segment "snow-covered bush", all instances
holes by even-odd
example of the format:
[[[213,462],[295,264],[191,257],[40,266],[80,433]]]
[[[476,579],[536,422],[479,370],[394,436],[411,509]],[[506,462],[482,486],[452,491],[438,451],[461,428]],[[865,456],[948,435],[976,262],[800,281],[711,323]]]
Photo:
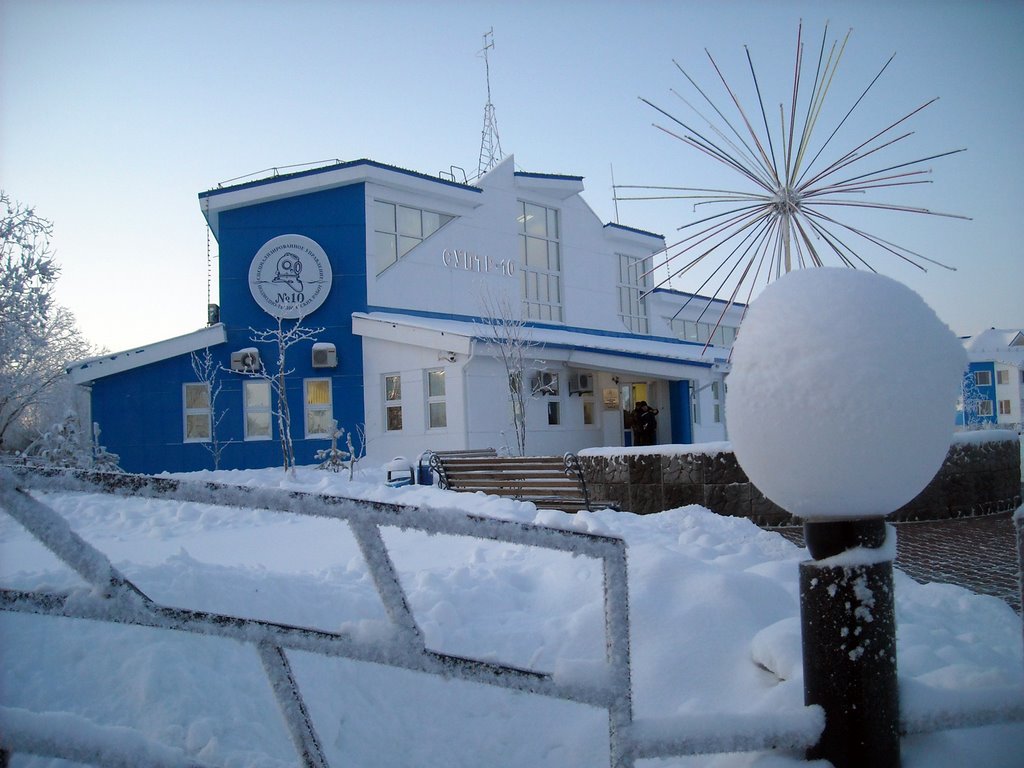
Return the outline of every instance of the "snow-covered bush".
[[[61,421],[55,424],[26,449],[24,455],[50,466],[111,472],[122,472],[119,466],[119,456],[108,451],[99,442],[100,431],[98,425],[94,424],[91,438],[84,437],[77,414],[69,410]]]

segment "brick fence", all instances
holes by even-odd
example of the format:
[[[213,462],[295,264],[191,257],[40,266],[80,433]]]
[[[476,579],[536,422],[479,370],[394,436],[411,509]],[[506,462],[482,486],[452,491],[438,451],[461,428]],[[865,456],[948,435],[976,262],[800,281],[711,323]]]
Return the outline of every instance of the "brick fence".
[[[767,498],[748,480],[727,443],[698,446],[666,446],[638,449],[624,449],[619,453],[612,453],[607,449],[582,450],[579,456],[592,497],[615,501],[625,510],[640,514],[652,513],[692,504],[699,504],[719,514],[746,517],[761,525],[785,525],[794,523],[792,516]],[[890,516],[891,521],[948,519],[1013,510],[1021,504],[1021,472],[1019,439],[1014,432],[993,431],[958,435],[952,444],[943,465],[931,483],[914,499]]]

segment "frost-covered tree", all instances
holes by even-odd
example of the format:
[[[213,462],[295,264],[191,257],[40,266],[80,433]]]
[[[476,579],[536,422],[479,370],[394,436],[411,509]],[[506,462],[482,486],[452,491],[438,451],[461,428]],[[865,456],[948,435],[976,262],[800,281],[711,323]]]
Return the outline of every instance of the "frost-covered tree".
[[[62,411],[67,404],[69,388],[60,386],[64,381],[66,365],[73,360],[88,356],[94,351],[78,331],[73,315],[54,301],[53,292],[60,270],[50,246],[53,225],[30,208],[13,201],[0,190],[0,349],[0,449],[7,450],[22,446],[49,424],[55,410]]]
[[[353,480],[355,467],[359,460],[365,456],[365,426],[360,424],[356,426],[357,441],[353,437],[353,432],[339,427],[336,420],[332,420],[332,429],[331,448],[318,450],[315,455],[315,459],[321,462],[318,469],[340,472],[343,468],[348,470],[349,480]],[[344,439],[345,448],[338,448],[338,442]]]
[[[286,393],[286,379],[294,370],[287,367],[287,354],[289,349],[300,342],[316,340],[317,336],[324,332],[324,328],[308,328],[303,325],[303,316],[287,323],[284,318],[278,317],[277,328],[261,330],[250,328],[250,338],[254,343],[270,345],[274,351],[276,359],[270,367],[261,364],[258,369],[244,372],[249,376],[266,380],[270,382],[272,392],[276,395],[276,406],[272,409],[277,418],[283,461],[283,466],[286,471],[294,473],[295,461],[294,448],[291,433],[291,416]]]
[[[211,455],[214,471],[219,469],[223,450],[234,441],[230,440],[224,441],[219,440],[219,426],[227,412],[226,408],[218,410],[218,399],[223,387],[223,382],[220,376],[221,368],[214,358],[208,346],[201,355],[195,352],[191,353],[191,363],[193,371],[200,383],[206,384],[207,390],[208,405],[210,413],[210,430],[209,441],[201,443]]]
[[[482,314],[479,324],[484,328],[488,345],[493,349],[504,366],[518,455],[526,456],[526,415],[524,391],[524,382],[530,350],[542,346],[531,338],[530,330],[521,312],[515,312],[507,295],[494,293],[482,286],[479,297]]]
[[[975,430],[984,428],[990,422],[991,410],[987,414],[982,412],[985,407],[991,407],[991,402],[977,385],[975,372],[967,372],[961,380],[961,390],[957,409],[962,411],[963,425],[967,430]]]

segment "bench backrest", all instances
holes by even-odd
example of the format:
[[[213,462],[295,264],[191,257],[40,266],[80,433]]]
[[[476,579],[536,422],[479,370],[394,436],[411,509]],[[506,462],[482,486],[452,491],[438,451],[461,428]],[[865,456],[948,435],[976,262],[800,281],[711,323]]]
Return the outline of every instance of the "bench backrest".
[[[489,494],[531,501],[543,508],[563,508],[567,506],[591,508],[589,496],[576,455],[554,456],[500,457],[477,452],[436,452],[430,459],[431,468],[438,473],[438,487],[457,491],[470,492],[480,491]]]

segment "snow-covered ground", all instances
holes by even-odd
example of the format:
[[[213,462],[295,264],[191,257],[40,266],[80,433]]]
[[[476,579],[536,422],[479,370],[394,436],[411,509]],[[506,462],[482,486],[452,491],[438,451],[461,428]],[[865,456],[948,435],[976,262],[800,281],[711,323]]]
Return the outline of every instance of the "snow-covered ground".
[[[423,487],[387,488],[380,469],[364,469],[352,483],[345,476],[303,468],[292,481],[279,470],[193,474],[187,478],[346,495],[441,509],[456,507],[479,514],[612,535],[628,542],[634,705],[638,721],[715,714],[721,728],[740,715],[765,718],[802,707],[797,565],[807,554],[775,533],[692,506],[645,517],[609,511],[571,515],[537,511],[532,505]],[[164,747],[170,756],[229,766],[286,766],[298,762],[255,651],[234,641],[127,626],[0,612],[0,736],[25,718],[46,724],[56,740],[92,724],[128,749],[139,736]],[[344,522],[279,513],[97,495],[38,494],[153,599],[174,605],[372,636],[386,620],[357,545]],[[609,761],[605,710],[365,663],[292,652],[290,658],[330,763],[335,766],[552,766],[602,766]],[[384,535],[428,644],[434,650],[579,676],[602,666],[604,655],[601,563],[585,557],[458,537],[431,536],[394,529]],[[1003,602],[946,584],[921,584],[896,573],[899,663],[905,714],[932,709],[956,718],[979,691],[995,688],[1024,695],[1021,619]],[[902,741],[905,768],[1014,767],[1024,766],[1024,723],[909,736]],[[60,589],[82,585],[78,578],[5,515],[0,515],[0,584],[11,589]],[[774,752],[641,761],[644,766],[755,766],[765,768],[804,765],[797,754]],[[68,765],[21,755],[11,765]]]

